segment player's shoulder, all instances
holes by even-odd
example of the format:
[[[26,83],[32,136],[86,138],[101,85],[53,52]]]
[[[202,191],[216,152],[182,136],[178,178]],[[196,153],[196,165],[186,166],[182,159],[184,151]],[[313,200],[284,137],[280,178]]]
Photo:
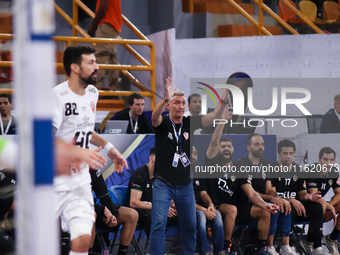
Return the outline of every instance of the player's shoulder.
[[[147,178],[145,177],[149,177],[148,169],[146,165],[145,165],[143,166],[142,166],[136,169],[134,172],[131,176],[131,177],[134,181],[139,180],[139,181],[144,180]]]
[[[86,89],[89,93],[96,94],[100,93],[99,92],[97,88],[93,85],[88,85]]]
[[[54,87],[53,88],[52,90],[55,95],[58,96],[63,96],[68,94],[69,92],[68,84],[66,80],[65,82],[59,84]]]

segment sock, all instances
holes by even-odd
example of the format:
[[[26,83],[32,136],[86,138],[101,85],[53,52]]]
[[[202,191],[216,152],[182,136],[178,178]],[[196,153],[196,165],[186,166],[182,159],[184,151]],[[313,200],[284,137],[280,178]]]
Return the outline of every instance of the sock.
[[[230,247],[232,247],[232,240],[224,240],[224,249],[226,249]]]
[[[120,244],[119,247],[118,251],[118,255],[126,255],[127,254],[128,246],[127,246]]]
[[[283,252],[288,251],[289,247],[289,245],[281,245],[281,249]]]
[[[329,237],[330,239],[334,241],[337,240],[340,233],[340,230],[336,229],[335,227]]]
[[[263,240],[259,239],[258,241],[257,248],[258,250],[264,247],[265,247],[266,240]]]
[[[71,251],[70,251],[69,255],[88,255],[88,252],[82,253]]]

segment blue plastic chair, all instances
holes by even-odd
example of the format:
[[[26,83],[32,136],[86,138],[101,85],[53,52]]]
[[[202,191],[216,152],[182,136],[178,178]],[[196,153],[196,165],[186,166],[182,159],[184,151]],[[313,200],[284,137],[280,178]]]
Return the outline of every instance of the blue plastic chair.
[[[126,199],[126,195],[128,187],[127,186],[119,185],[115,185],[109,188],[108,187],[109,195],[110,197],[113,202],[122,206],[126,205],[125,204]],[[141,249],[134,235],[131,241],[132,244],[136,253],[141,255],[144,254]],[[119,231],[121,230],[121,225],[118,231],[114,233],[114,236],[112,241],[110,245],[110,253],[112,253],[115,242],[118,236]]]
[[[125,205],[126,195],[128,187],[127,186],[119,185],[115,185],[109,188],[108,187],[109,195],[110,197],[113,202],[120,205],[124,206]]]

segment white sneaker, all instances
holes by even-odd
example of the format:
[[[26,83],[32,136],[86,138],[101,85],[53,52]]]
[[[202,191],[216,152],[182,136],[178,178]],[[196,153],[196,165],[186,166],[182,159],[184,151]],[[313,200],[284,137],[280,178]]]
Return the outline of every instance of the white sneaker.
[[[335,255],[340,255],[338,249],[338,242],[336,240],[334,241],[329,238],[330,235],[328,235],[323,237],[323,240],[326,245],[328,249],[330,254]]]
[[[279,252],[278,254],[273,246],[266,246],[266,251],[271,255],[279,255]]]
[[[304,239],[300,239],[300,244],[302,248],[306,254],[312,254],[313,250],[313,243],[310,243],[308,242]]]
[[[288,249],[285,251],[284,252],[281,248],[280,251],[280,255],[299,255],[299,253],[297,253],[294,247],[292,247],[288,246]]]
[[[330,255],[328,252],[321,247],[319,247],[313,250],[313,255]]]

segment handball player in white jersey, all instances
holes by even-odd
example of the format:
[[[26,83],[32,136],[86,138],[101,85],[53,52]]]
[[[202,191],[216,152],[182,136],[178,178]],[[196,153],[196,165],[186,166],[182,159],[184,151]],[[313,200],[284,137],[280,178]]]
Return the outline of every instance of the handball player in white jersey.
[[[118,150],[111,144],[98,135],[94,130],[96,108],[99,92],[92,84],[96,84],[98,67],[94,53],[95,49],[89,46],[71,46],[66,49],[64,53],[64,67],[69,79],[53,88],[53,92],[55,97],[55,102],[52,121],[55,129],[55,136],[67,143],[74,142],[77,147],[88,148],[90,143],[99,147],[97,151],[103,148],[107,151],[108,155],[115,164],[115,169],[117,173],[121,173],[124,167],[128,167],[126,161]],[[63,175],[55,177],[54,184],[57,195],[56,200],[57,212],[61,218],[62,230],[70,232],[71,244],[71,250],[70,255],[87,254],[91,241],[91,234],[95,219],[94,215],[93,200],[91,189],[91,181],[88,164],[84,163],[78,168],[70,168],[70,175]],[[98,160],[94,152],[92,155],[94,161]]]

